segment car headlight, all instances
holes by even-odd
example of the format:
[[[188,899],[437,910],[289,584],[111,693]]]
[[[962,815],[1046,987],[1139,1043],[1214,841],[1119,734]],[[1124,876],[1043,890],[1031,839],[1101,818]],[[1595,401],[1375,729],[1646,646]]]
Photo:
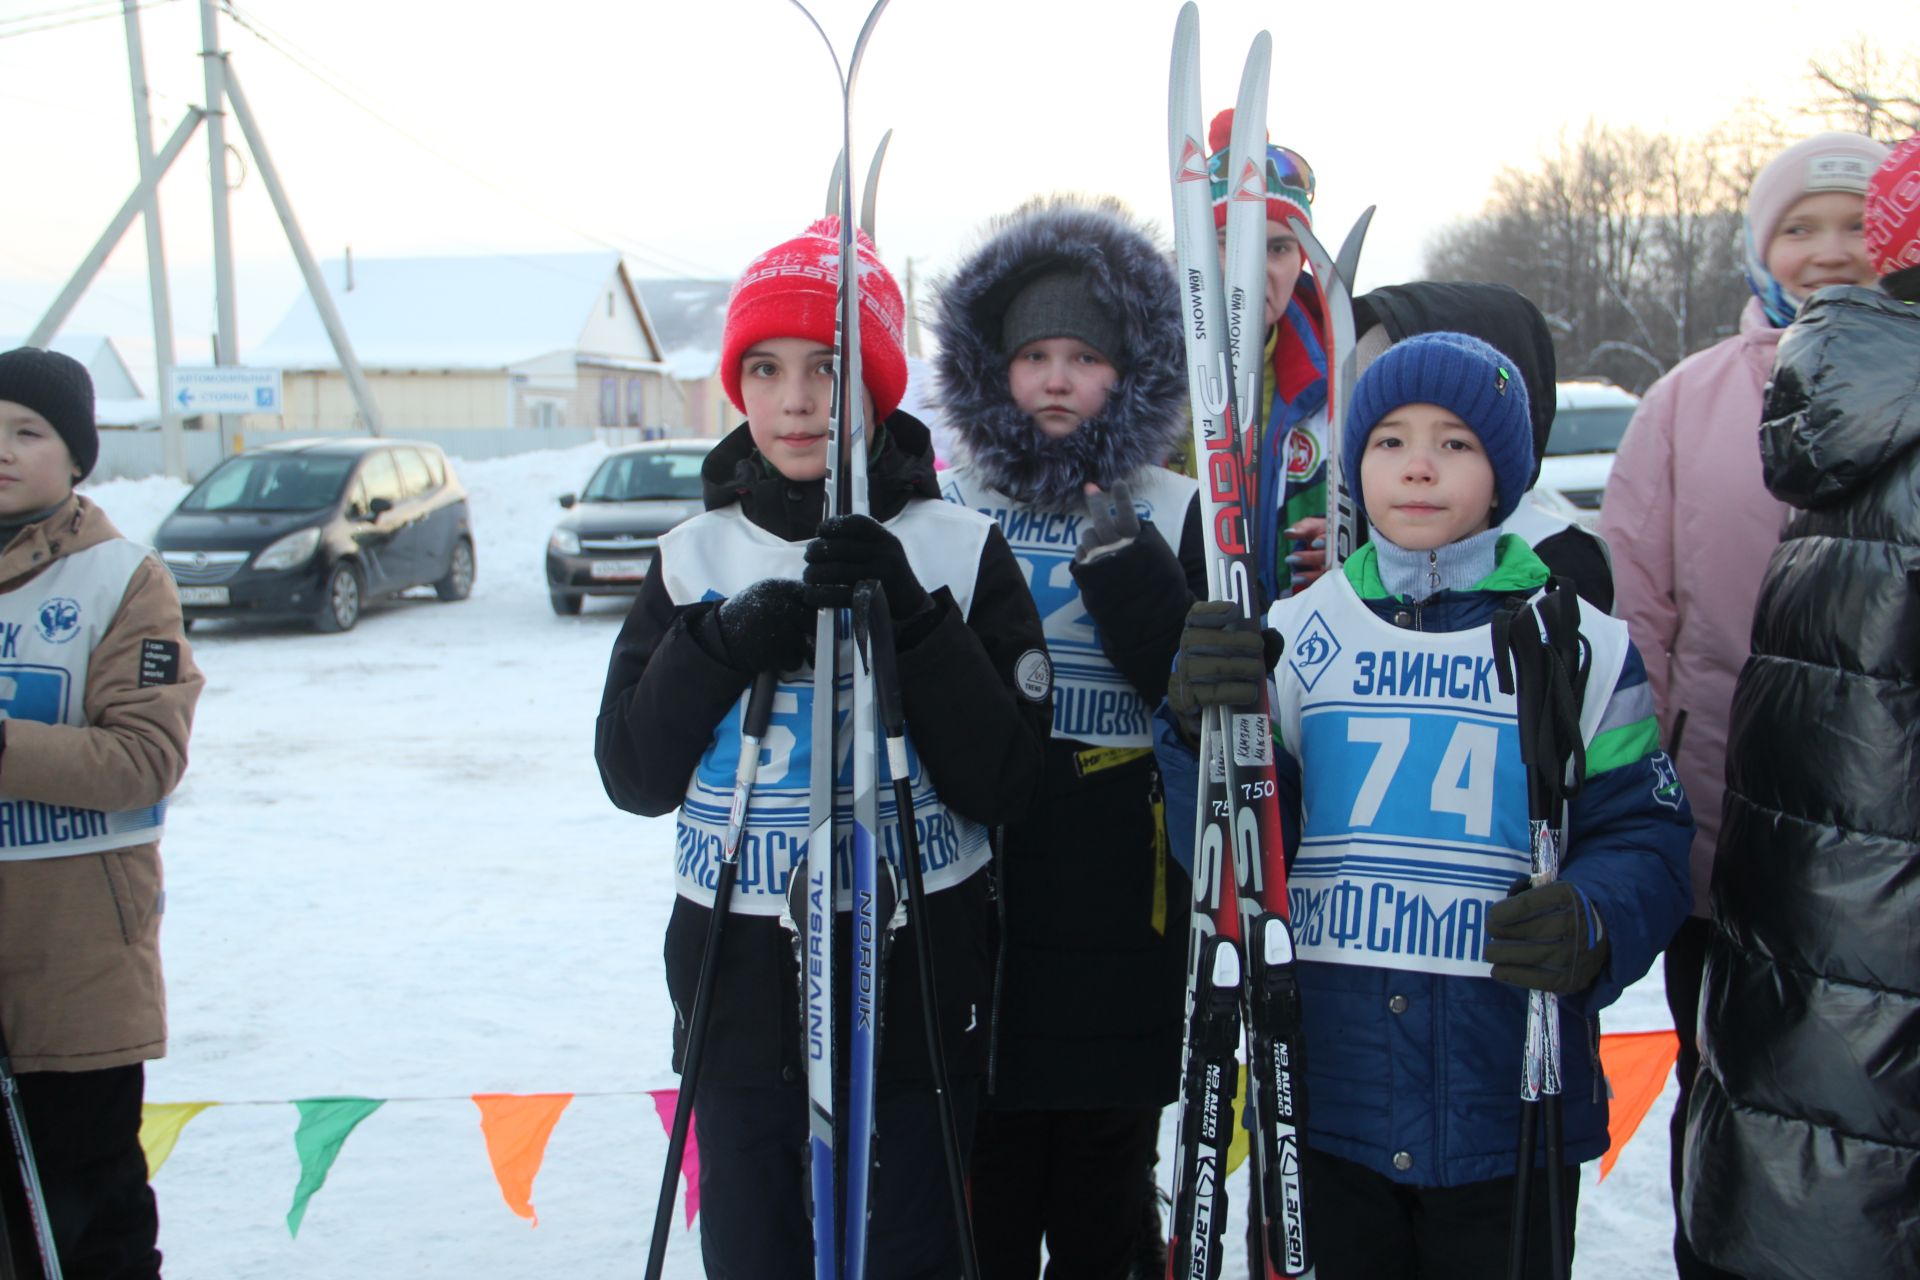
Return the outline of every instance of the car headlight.
[[[577,533],[572,529],[561,527],[554,530],[550,538],[549,548],[556,553],[563,555],[577,555],[581,553],[581,544]]]
[[[285,536],[273,543],[255,558],[254,567],[258,570],[282,570],[300,567],[310,560],[318,547],[320,532],[319,527],[309,527]]]

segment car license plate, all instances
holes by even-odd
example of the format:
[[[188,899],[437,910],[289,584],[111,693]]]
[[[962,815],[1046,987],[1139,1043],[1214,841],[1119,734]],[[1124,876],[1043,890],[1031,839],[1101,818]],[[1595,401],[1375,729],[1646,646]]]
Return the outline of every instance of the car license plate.
[[[650,569],[651,561],[647,559],[619,559],[593,562],[590,567],[590,576],[597,580],[615,580],[644,578]]]
[[[207,587],[184,586],[179,588],[180,602],[184,605],[215,606],[227,606],[230,602],[229,588],[223,586]]]

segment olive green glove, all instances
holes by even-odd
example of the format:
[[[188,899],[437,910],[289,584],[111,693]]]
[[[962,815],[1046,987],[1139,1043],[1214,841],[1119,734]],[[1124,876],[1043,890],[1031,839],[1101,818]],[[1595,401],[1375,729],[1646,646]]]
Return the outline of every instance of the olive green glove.
[[[1175,666],[1168,687],[1168,702],[1181,732],[1190,742],[1198,740],[1202,716],[1208,706],[1251,708],[1257,702],[1260,688],[1281,656],[1284,642],[1276,631],[1262,628],[1240,614],[1239,606],[1229,601],[1199,601],[1191,607],[1180,640]]]

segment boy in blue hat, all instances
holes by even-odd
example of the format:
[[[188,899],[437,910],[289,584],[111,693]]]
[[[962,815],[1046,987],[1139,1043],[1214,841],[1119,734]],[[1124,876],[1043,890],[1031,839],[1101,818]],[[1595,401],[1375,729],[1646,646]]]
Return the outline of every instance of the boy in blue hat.
[[[1492,638],[1495,613],[1539,595],[1550,575],[1522,538],[1500,532],[1531,477],[1533,447],[1526,385],[1500,351],[1461,333],[1420,334],[1388,349],[1359,380],[1342,443],[1367,513],[1372,539],[1334,573],[1272,608],[1266,620],[1285,645],[1271,676],[1276,757],[1292,855],[1288,896],[1299,961],[1307,1086],[1305,1169],[1309,1244],[1321,1279],[1501,1275],[1512,1223],[1521,1058],[1529,988],[1560,994],[1565,1162],[1574,1167],[1608,1148],[1606,1086],[1599,1070],[1597,1013],[1646,971],[1690,907],[1686,861],[1693,820],[1658,740],[1644,668],[1621,623],[1582,604],[1578,628],[1589,662],[1579,697],[1586,780],[1569,806],[1562,873],[1554,882],[1530,888],[1527,793],[1513,695],[1501,693]],[[1191,612],[1168,697],[1181,737],[1191,738],[1204,706],[1250,703],[1273,640],[1237,623],[1232,606],[1206,601]],[[1549,1275],[1544,1178],[1529,1205],[1528,1275]],[[1192,752],[1163,732],[1169,802],[1194,797]],[[1572,1221],[1578,1176],[1563,1179],[1566,1219]],[[1170,812],[1170,831],[1192,830]]]

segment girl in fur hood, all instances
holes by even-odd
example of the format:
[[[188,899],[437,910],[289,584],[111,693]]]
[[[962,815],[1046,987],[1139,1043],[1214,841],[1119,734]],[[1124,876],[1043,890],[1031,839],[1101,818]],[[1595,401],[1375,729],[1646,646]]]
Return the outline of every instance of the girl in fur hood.
[[[943,496],[995,518],[1015,552],[1041,615],[1055,676],[1052,727],[1040,800],[1029,819],[1006,830],[999,865],[1003,957],[1002,996],[987,1099],[974,1146],[971,1190],[983,1270],[988,1277],[1037,1277],[1042,1239],[1062,1274],[1119,1276],[1158,1239],[1151,1196],[1160,1109],[1176,1095],[1181,1046],[1188,879],[1169,859],[1150,732],[1152,710],[1162,698],[1186,608],[1206,592],[1196,482],[1162,466],[1184,436],[1187,392],[1175,277],[1165,253],[1116,201],[1055,198],[1033,201],[992,224],[984,244],[939,288],[936,310],[938,397],[960,452],[943,478]]]

